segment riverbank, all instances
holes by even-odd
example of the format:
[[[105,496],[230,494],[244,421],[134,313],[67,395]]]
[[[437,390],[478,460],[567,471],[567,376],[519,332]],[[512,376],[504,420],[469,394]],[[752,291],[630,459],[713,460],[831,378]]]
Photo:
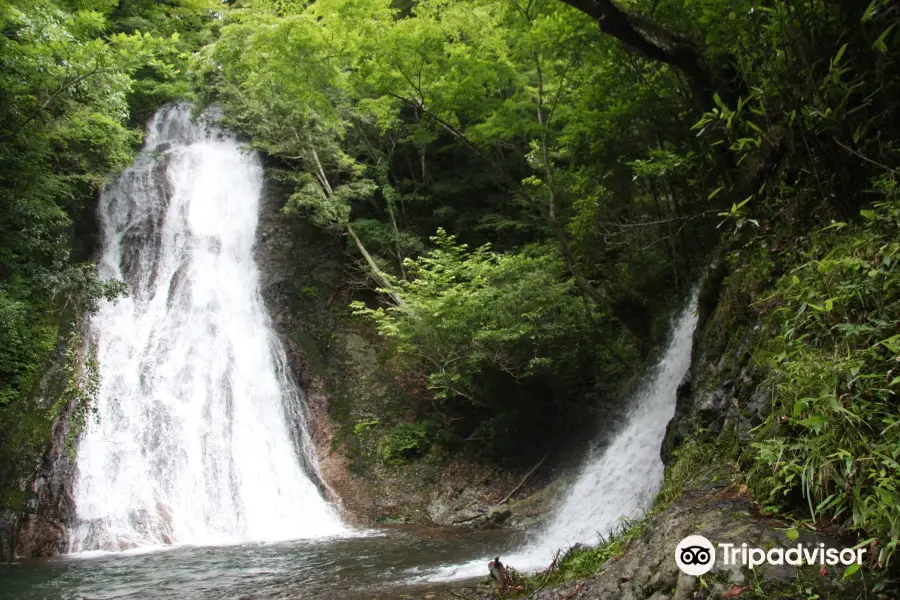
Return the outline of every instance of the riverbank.
[[[488,579],[476,585],[441,593],[440,599],[493,600],[500,598],[527,598],[534,600],[667,600],[695,598],[740,598],[744,600],[767,600],[775,598],[819,599],[856,598],[866,589],[861,580],[844,581],[842,569],[815,565],[801,567],[763,565],[752,570],[747,567],[717,564],[707,575],[696,577],[681,573],[674,560],[674,548],[686,535],[703,535],[714,542],[733,543],[765,548],[796,546],[797,542],[809,546],[844,547],[834,538],[806,531],[796,533],[788,522],[761,517],[743,485],[730,482],[732,475],[726,462],[707,471],[672,501],[658,503],[648,516],[620,533],[609,543],[593,548],[579,547],[562,557],[554,570],[533,575],[519,582],[523,589],[501,595]]]

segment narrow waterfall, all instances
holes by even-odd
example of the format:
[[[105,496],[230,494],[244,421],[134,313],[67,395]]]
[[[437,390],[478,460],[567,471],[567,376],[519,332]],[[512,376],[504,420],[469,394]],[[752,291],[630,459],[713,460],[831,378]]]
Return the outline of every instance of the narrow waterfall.
[[[556,550],[565,550],[577,543],[596,543],[598,533],[605,536],[616,529],[626,520],[641,517],[650,506],[662,482],[665,469],[659,456],[667,425],[674,415],[677,387],[690,365],[693,333],[697,323],[697,296],[695,292],[674,323],[668,344],[660,360],[645,377],[638,391],[629,401],[629,409],[622,426],[614,435],[610,444],[589,454],[573,484],[568,489],[560,506],[544,529],[525,547],[507,553],[504,562],[522,571],[540,570],[548,565]],[[464,564],[443,567],[417,581],[443,581],[483,576],[487,567],[484,559]]]
[[[667,425],[674,415],[677,388],[690,366],[693,334],[697,323],[697,299],[695,293],[675,321],[668,345],[660,361],[645,378],[641,387],[630,402],[630,409],[625,422],[608,446],[588,457],[574,485],[570,488],[562,505],[534,545],[542,549],[565,549],[574,544],[595,541],[598,532],[606,536],[626,519],[640,518],[650,506],[663,480],[664,470],[660,452]]]
[[[250,539],[287,539],[334,535],[344,530],[336,513],[319,491],[316,457],[306,429],[304,402],[288,373],[285,356],[272,328],[260,295],[258,271],[253,258],[263,173],[257,155],[243,150],[235,139],[211,125],[201,126],[191,121],[187,105],[162,108],[150,123],[145,144],[134,165],[103,193],[99,206],[104,238],[100,275],[122,279],[130,285],[130,296],[104,305],[90,322],[102,378],[97,422],[91,424],[80,444],[75,492],[78,520],[70,539],[71,551],[116,550],[159,544],[214,544]]]

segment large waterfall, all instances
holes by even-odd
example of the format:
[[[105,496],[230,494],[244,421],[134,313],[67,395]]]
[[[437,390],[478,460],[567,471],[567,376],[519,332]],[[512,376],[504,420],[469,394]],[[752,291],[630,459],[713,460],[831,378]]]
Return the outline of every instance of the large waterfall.
[[[505,562],[523,571],[536,570],[547,566],[556,550],[565,550],[577,543],[596,543],[598,533],[607,536],[618,529],[625,521],[641,517],[650,506],[662,482],[664,469],[660,456],[661,446],[667,425],[674,415],[677,387],[690,365],[693,333],[697,323],[697,297],[695,292],[674,323],[669,343],[659,362],[645,377],[638,391],[629,401],[629,409],[622,426],[614,435],[610,444],[590,452],[572,486],[567,489],[564,500],[545,528],[534,536],[526,548],[514,551],[505,557]],[[485,560],[480,560],[462,565],[446,566],[419,580],[440,581],[481,576],[485,570]]]
[[[101,275],[126,280],[131,290],[129,297],[103,305],[91,322],[102,379],[97,418],[81,441],[75,494],[78,522],[71,535],[71,550],[115,550],[158,544],[213,544],[249,539],[288,539],[332,535],[344,531],[335,512],[321,494],[315,456],[306,429],[303,400],[287,372],[284,353],[273,331],[260,296],[258,271],[253,258],[263,173],[256,154],[243,150],[235,139],[212,126],[192,123],[186,105],[165,107],[152,119],[144,147],[135,164],[101,195],[100,209],[105,245],[100,267]]]

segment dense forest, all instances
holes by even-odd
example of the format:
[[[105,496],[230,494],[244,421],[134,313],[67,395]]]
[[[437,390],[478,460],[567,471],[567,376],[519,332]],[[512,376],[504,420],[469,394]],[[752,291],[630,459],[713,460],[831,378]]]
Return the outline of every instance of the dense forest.
[[[727,312],[731,330],[756,327],[748,353],[773,391],[767,417],[741,451],[741,464],[754,496],[766,509],[819,523],[833,522],[877,548],[873,560],[885,568],[900,541],[900,426],[896,392],[900,377],[900,270],[897,99],[900,95],[900,8],[893,0],[812,0],[800,2],[753,0],[235,0],[1,0],[0,16],[0,486],[8,490],[46,445],[55,413],[73,401],[86,422],[98,381],[90,356],[82,357],[84,320],[101,299],[128,293],[124,285],[95,277],[97,193],[132,159],[148,117],[165,102],[191,101],[198,112],[209,108],[265,158],[267,179],[289,195],[284,213],[309,220],[346,247],[353,301],[343,309],[379,333],[422,399],[417,421],[396,432],[389,460],[424,440],[501,459],[537,441],[550,441],[611,410],[652,359],[674,311],[708,267],[727,273],[718,310]],[[46,394],[46,365],[63,356],[55,394]],[[6,507],[22,501],[6,493]]]

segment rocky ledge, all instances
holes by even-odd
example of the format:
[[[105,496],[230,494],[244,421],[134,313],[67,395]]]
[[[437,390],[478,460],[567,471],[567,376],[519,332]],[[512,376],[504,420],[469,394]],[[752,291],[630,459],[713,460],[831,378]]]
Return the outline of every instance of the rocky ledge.
[[[860,593],[858,580],[850,583],[842,579],[843,567],[823,567],[819,564],[796,567],[788,565],[762,565],[755,568],[732,564],[722,564],[721,557],[709,573],[696,577],[681,572],[675,561],[675,548],[687,535],[702,535],[715,543],[730,543],[768,549],[779,547],[787,549],[800,544],[812,549],[824,543],[826,548],[842,548],[834,538],[802,531],[796,538],[786,524],[763,518],[754,512],[744,485],[708,485],[685,492],[665,508],[657,511],[639,526],[641,534],[632,538],[592,576],[559,582],[566,574],[549,572],[530,578],[529,592],[512,590],[502,595],[488,579],[473,587],[436,592],[430,589],[424,597],[445,600],[455,599],[480,600],[507,598],[526,598],[533,600],[663,600],[737,598],[744,600],[788,598],[825,600],[831,598],[855,598]]]

